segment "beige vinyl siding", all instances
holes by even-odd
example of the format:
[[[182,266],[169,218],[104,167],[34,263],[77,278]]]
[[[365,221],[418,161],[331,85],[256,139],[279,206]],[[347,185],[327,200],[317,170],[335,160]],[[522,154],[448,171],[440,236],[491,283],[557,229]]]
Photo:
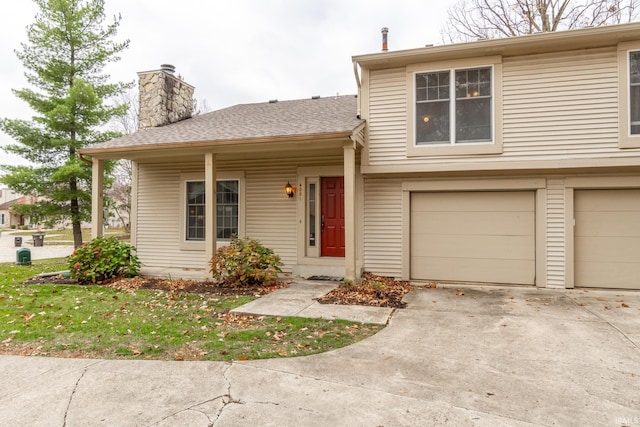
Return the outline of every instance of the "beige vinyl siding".
[[[288,181],[295,181],[296,173],[296,168],[294,164],[283,165],[276,160],[259,163],[246,167],[246,235],[259,240],[278,254],[285,265],[284,271],[291,272],[291,267],[296,261],[296,204],[294,199],[289,199],[284,193],[284,187]]]
[[[364,183],[365,192],[364,205],[364,267],[365,271],[389,277],[401,277],[402,273],[402,195],[400,179],[377,179],[365,178]]]
[[[258,239],[280,256],[284,264],[283,271],[290,272],[292,267],[296,262],[297,246],[296,239],[296,201],[285,196],[284,187],[289,180],[293,185],[296,181],[296,168],[300,166],[342,165],[342,156],[312,156],[287,159],[273,158],[217,162],[218,172],[233,171],[244,171],[245,195],[244,199],[245,225],[243,235]],[[196,172],[204,172],[204,157],[202,163],[176,164],[140,164],[139,173],[138,208],[138,253],[143,263],[149,267],[178,268],[205,268],[207,263],[204,250],[181,250],[180,243],[182,236],[180,217],[181,213],[180,196],[181,174]]]
[[[618,144],[618,85],[616,48],[611,48],[503,58],[502,67],[503,91],[502,95],[503,111],[497,113],[502,116],[503,130],[503,153],[499,155],[436,156],[406,157],[407,119],[406,113],[407,91],[407,77],[402,68],[370,72],[369,84],[369,132],[368,165],[375,166],[425,165],[447,163],[454,159],[457,164],[523,161],[552,161],[566,159],[585,159],[621,157],[640,153],[640,149],[620,150]]]
[[[407,118],[406,97],[406,76],[404,67],[390,70],[372,71],[370,75],[369,116],[368,122],[369,128],[369,160],[371,164],[382,164],[400,161],[406,158],[406,122]]]
[[[181,192],[181,173],[204,172],[204,159],[202,164],[151,164],[139,163],[138,177],[137,234],[137,254],[145,267],[182,268],[204,268],[206,264],[204,251],[182,251],[179,246],[182,237],[180,196]]]
[[[580,52],[571,52],[510,58],[505,58],[503,62],[503,107],[504,155],[531,158],[542,156],[574,156],[618,152],[617,77],[617,52],[613,47]]]
[[[556,286],[564,286],[565,282],[565,197],[564,180],[560,178],[549,178],[547,181],[546,219],[547,227],[546,239],[547,249],[547,285]]]

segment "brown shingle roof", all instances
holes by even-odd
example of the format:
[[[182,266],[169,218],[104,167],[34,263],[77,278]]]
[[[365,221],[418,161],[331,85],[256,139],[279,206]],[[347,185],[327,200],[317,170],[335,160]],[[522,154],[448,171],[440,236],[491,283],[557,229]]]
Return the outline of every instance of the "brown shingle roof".
[[[0,210],[10,210],[13,205],[16,205],[29,204],[29,202],[26,196],[23,196],[18,198],[8,201],[4,203],[0,204]]]
[[[357,98],[353,95],[324,98],[297,100],[250,104],[242,104],[200,115],[172,124],[160,127],[145,129],[136,133],[94,145],[82,151],[89,153],[106,149],[129,148],[152,145],[166,146],[175,143],[241,140],[336,133],[353,131],[365,121],[356,117],[357,107]]]

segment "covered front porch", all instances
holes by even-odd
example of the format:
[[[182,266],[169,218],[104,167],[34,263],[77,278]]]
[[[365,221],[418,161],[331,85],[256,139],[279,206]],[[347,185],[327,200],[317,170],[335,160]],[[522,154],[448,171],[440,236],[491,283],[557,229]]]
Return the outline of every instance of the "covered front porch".
[[[359,151],[363,143],[363,125],[349,132],[265,141],[236,141],[224,144],[213,143],[187,147],[150,150],[146,149],[110,150],[92,153],[88,148],[82,155],[91,156],[93,174],[92,203],[92,237],[102,236],[104,229],[104,161],[125,158],[133,161],[131,227],[131,243],[137,247],[145,275],[165,277],[204,278],[211,277],[208,263],[218,248],[229,242],[230,235],[255,238],[275,251],[282,258],[284,273],[302,276],[331,276],[352,280],[360,276],[362,270],[361,223],[359,216],[362,211],[362,179],[359,166]],[[291,189],[291,195],[284,190],[287,184]]]

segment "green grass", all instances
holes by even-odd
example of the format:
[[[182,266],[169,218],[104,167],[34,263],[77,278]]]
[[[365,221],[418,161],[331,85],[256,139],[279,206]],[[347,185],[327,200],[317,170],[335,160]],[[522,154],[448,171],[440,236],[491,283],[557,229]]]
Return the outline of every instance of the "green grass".
[[[67,266],[63,259],[34,261],[32,266],[17,266],[8,263],[0,264],[0,353],[12,354],[129,359],[195,360],[241,360],[306,355],[330,350],[352,344],[377,332],[381,327],[350,322],[288,317],[255,317],[228,314],[228,310],[250,301],[254,297],[238,296],[219,296],[207,294],[185,294],[154,290],[121,291],[109,286],[45,285],[26,285],[21,283],[27,278],[41,272],[65,270]]]

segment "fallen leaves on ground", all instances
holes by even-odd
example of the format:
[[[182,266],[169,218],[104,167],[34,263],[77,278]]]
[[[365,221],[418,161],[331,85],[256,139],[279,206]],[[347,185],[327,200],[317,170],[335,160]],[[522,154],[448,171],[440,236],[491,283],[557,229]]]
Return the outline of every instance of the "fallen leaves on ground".
[[[362,278],[362,281],[357,283],[343,283],[324,296],[318,299],[318,302],[325,304],[358,305],[399,308],[403,308],[407,305],[402,300],[404,295],[410,291],[412,287],[407,281],[398,281],[391,278],[365,273]]]

